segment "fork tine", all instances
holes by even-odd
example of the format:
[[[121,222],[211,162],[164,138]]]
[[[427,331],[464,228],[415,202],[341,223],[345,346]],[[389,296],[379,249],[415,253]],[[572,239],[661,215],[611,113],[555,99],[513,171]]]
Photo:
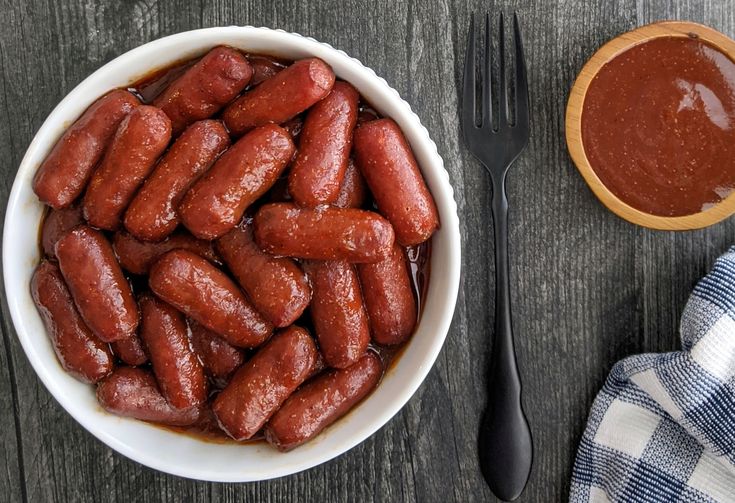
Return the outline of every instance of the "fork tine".
[[[506,124],[507,124],[507,109],[506,88],[507,86],[505,74],[505,62],[504,39],[504,21],[502,11],[499,16],[498,37],[498,52],[499,62],[498,83],[499,81],[498,104],[499,118],[498,120],[499,128]]]
[[[476,127],[475,113],[476,109],[476,100],[475,96],[476,84],[475,68],[476,56],[476,50],[474,20],[474,15],[471,15],[470,23],[465,61],[463,91],[462,116],[462,126],[465,133]]]
[[[515,62],[516,68],[514,85],[515,93],[515,126],[528,128],[529,116],[529,111],[528,88],[526,71],[526,67],[523,49],[521,33],[517,14],[514,13],[514,30]]]
[[[492,113],[493,109],[492,98],[492,58],[491,29],[491,21],[490,14],[486,12],[485,21],[485,31],[484,44],[485,46],[483,71],[482,75],[483,79],[482,84],[482,124],[484,128],[492,129]]]

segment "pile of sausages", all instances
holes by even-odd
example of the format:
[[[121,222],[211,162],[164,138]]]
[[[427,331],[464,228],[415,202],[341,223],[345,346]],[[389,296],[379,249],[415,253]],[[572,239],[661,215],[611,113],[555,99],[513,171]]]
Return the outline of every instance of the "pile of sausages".
[[[115,89],[97,100],[67,129],[38,170],[32,185],[40,200],[52,208],[41,229],[44,256],[31,281],[32,294],[63,368],[82,381],[96,383],[100,405],[116,414],[174,426],[192,425],[213,414],[220,429],[235,440],[246,440],[261,432],[277,448],[288,451],[313,437],[344,414],[377,386],[385,364],[369,344],[392,346],[407,341],[416,326],[417,308],[404,248],[426,242],[439,225],[437,210],[408,144],[396,122],[360,110],[360,94],[348,83],[336,80],[332,69],[318,58],[303,59],[288,65],[223,46],[212,49],[146,104],[130,90]],[[296,322],[309,314],[315,337]]]

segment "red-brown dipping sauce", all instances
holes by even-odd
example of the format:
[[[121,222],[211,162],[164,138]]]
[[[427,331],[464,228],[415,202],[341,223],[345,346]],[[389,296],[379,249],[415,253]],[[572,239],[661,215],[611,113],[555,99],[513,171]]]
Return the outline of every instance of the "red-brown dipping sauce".
[[[683,216],[697,213],[721,201],[735,189],[735,63],[717,49],[694,36],[657,38],[637,45],[615,57],[603,66],[590,84],[585,98],[582,115],[582,137],[585,152],[592,168],[606,187],[627,204],[646,213],[662,216]]]

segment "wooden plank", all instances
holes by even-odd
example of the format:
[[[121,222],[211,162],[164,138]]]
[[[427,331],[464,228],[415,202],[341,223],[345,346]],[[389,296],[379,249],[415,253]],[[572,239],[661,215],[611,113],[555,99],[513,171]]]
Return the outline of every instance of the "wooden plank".
[[[24,501],[26,497],[25,492],[21,421],[19,413],[19,395],[23,391],[16,386],[16,361],[14,357],[18,344],[15,338],[6,302],[2,301],[2,307],[0,328],[2,332],[0,339],[0,369],[2,386],[0,386],[0,426],[3,456],[0,465],[2,473],[0,477],[0,494],[6,495],[12,501]],[[18,153],[23,147],[17,141],[16,129],[8,118],[8,104],[9,92],[7,79],[13,71],[4,43],[0,43],[0,72],[2,72],[2,87],[0,97],[3,119],[0,123],[0,135],[7,140],[0,143],[0,154],[11,163],[18,158]],[[0,180],[0,200],[6,202],[12,180],[13,169],[6,161]],[[17,25],[17,13],[8,5],[3,5],[3,11],[7,13],[7,18],[10,22],[9,35]],[[5,204],[2,204],[0,226],[4,220]]]
[[[532,108],[532,134],[530,146],[510,175],[508,191],[512,206],[510,235],[513,260],[512,276],[515,280],[514,311],[519,362],[524,380],[525,406],[534,436],[535,458],[531,479],[521,501],[560,501],[567,497],[573,459],[591,401],[612,364],[623,355],[633,350],[638,322],[635,306],[636,290],[631,273],[634,263],[633,244],[637,231],[608,212],[598,203],[569,160],[565,145],[563,124],[567,94],[577,73],[586,60],[602,42],[635,24],[634,2],[565,2],[557,5],[523,3],[519,8],[522,17],[531,82]],[[482,354],[480,345],[473,353]]]
[[[19,411],[19,400],[18,393],[23,391],[13,385],[16,380],[16,373],[12,347],[14,343],[9,315],[6,304],[2,304],[2,337],[0,341],[0,377],[3,383],[0,393],[0,436],[2,455],[0,462],[2,469],[0,476],[0,494],[5,495],[11,501],[25,501],[25,478],[23,462],[24,457],[22,449],[22,432]]]
[[[509,177],[513,297],[519,361],[525,385],[525,406],[534,432],[536,456],[530,483],[520,501],[560,501],[567,498],[573,459],[590,404],[612,365],[623,356],[643,351],[665,351],[678,347],[677,322],[692,286],[731,241],[735,222],[729,221],[702,231],[674,234],[641,230],[608,213],[595,199],[570,162],[565,148],[563,122],[567,94],[577,72],[597,47],[620,32],[656,19],[677,18],[706,22],[732,36],[735,32],[732,3],[714,0],[656,3],[634,0],[618,2],[574,0],[493,2],[440,0],[421,2],[330,0],[306,3],[295,0],[212,1],[150,0],[131,3],[87,0],[39,1],[4,0],[5,28],[0,34],[0,69],[3,81],[0,105],[3,159],[0,195],[5,202],[16,168],[30,140],[51,109],[77,83],[108,60],[140,44],[168,34],[201,27],[240,24],[277,27],[315,37],[353,55],[385,77],[415,109],[437,143],[453,183],[461,217],[463,244],[463,280],[453,325],[439,360],[411,402],[375,436],[336,460],[295,476],[253,484],[209,484],[160,474],[123,458],[90,436],[63,411],[36,378],[19,345],[3,304],[0,396],[3,456],[0,493],[15,501],[115,501],[266,501],[494,501],[480,474],[476,460],[476,434],[484,403],[483,373],[493,334],[493,273],[489,183],[484,172],[463,147],[458,122],[459,95],[468,17],[471,11],[520,11],[531,81],[533,131],[530,146]]]

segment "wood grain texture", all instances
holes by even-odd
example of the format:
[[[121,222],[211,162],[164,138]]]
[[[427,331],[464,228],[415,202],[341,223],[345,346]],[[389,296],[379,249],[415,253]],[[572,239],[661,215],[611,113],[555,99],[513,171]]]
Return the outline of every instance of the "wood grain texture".
[[[0,362],[0,423],[3,453],[0,457],[0,501],[63,502],[88,501],[141,502],[176,501],[462,502],[495,501],[481,478],[476,459],[476,437],[485,395],[481,384],[492,337],[493,313],[493,274],[489,179],[463,146],[458,125],[458,95],[470,12],[519,11],[525,36],[532,102],[532,138],[528,149],[511,172],[509,180],[511,271],[518,357],[524,384],[525,404],[535,441],[535,460],[530,482],[520,501],[545,502],[566,500],[573,459],[591,403],[613,363],[626,355],[646,351],[667,351],[678,347],[678,320],[691,288],[734,239],[735,219],[706,229],[675,234],[645,230],[626,223],[603,208],[571,164],[564,143],[564,111],[569,90],[578,71],[598,46],[621,32],[658,19],[681,19],[701,22],[735,36],[733,1],[560,0],[536,1],[427,0],[422,2],[382,0],[249,0],[151,0],[132,2],[81,0],[0,0],[4,17],[0,38],[0,133],[2,212],[20,159],[42,121],[65,94],[99,66],[131,48],[161,36],[201,27],[240,24],[275,27],[312,36],[340,48],[372,67],[410,102],[438,144],[456,191],[463,236],[463,281],[452,328],[435,367],[410,403],[371,439],[331,462],[291,477],[253,484],[210,484],[156,473],[118,455],[88,434],[57,404],[36,377],[15,336],[5,301],[2,306]]]

